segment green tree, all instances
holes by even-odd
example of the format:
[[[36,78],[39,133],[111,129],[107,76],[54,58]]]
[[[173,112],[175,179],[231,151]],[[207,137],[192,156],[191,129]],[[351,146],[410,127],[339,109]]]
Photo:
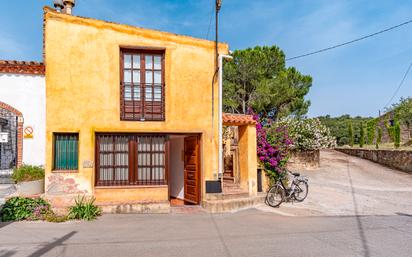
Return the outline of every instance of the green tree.
[[[359,144],[361,148],[364,146],[365,140],[365,130],[363,124],[363,122],[361,122],[360,125],[360,135]]]
[[[352,122],[349,122],[348,125],[348,132],[349,144],[352,148],[354,144],[354,140],[353,127]]]
[[[303,75],[293,67],[285,68],[285,56],[282,50],[275,46],[267,47],[258,47],[241,50],[237,50],[232,53],[233,60],[224,62],[224,67],[223,88],[224,86],[223,102],[225,111],[236,113],[246,113],[250,107],[263,116],[277,120],[279,118],[290,115],[301,116],[307,113],[310,103],[305,97],[309,91],[312,84],[312,77]]]
[[[400,141],[401,135],[400,124],[397,120],[394,125],[394,144],[395,148],[399,148],[400,146]]]
[[[407,125],[409,128],[412,124],[412,97],[407,97],[409,98],[401,98],[399,102],[395,104],[393,104],[391,108],[388,109],[388,111],[393,111],[396,120],[402,122],[400,123]]]
[[[385,121],[385,125],[387,130],[388,135],[391,141],[394,142],[395,140],[395,134],[394,125],[396,122],[397,121],[393,121],[393,125],[391,124],[387,121]]]
[[[375,137],[376,127],[377,119],[373,119],[367,122],[367,143],[370,145],[372,145]]]
[[[381,142],[382,136],[382,128],[380,127],[378,127],[377,132],[378,132],[376,142],[376,149],[379,149],[379,146]]]

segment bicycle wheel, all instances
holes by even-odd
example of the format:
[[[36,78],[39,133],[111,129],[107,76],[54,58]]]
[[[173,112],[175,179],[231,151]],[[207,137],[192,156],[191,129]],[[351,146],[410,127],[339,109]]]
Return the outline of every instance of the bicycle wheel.
[[[295,192],[294,193],[294,197],[296,201],[301,202],[307,197],[308,193],[308,186],[307,182],[303,181],[298,181],[296,184]]]
[[[274,185],[274,186],[270,188],[267,194],[266,198],[266,202],[269,206],[273,207],[277,207],[284,201],[285,195],[284,189],[283,189],[281,185],[277,184]]]

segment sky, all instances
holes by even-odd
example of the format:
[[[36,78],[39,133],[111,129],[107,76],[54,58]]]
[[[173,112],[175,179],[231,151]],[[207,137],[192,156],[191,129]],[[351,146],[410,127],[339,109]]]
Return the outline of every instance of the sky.
[[[287,57],[291,57],[309,52],[354,39],[404,22],[412,18],[412,1],[407,0],[242,0],[222,0],[223,4],[220,15],[220,40],[228,43],[231,50],[242,49],[259,45],[277,45],[284,51]],[[313,84],[307,98],[312,103],[308,113],[310,117],[325,115],[338,116],[344,114],[367,116],[377,116],[379,110],[383,110],[394,93],[412,60],[412,23],[395,30],[337,49],[308,57],[287,62],[287,66],[295,66],[301,73],[313,76]],[[214,0],[77,0],[73,13],[77,15],[165,31],[214,40],[214,20],[210,23]],[[25,60],[42,61],[42,7],[46,5],[52,6],[52,0],[23,0],[17,1],[1,0],[0,17],[0,59]],[[400,97],[412,96],[412,71],[392,102],[397,102]]]

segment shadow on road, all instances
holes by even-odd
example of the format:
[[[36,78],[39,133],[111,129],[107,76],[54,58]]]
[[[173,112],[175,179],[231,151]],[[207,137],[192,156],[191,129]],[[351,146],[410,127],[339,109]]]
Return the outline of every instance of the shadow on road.
[[[0,221],[0,229],[12,223],[13,222],[4,222]],[[1,257],[1,254],[0,256]]]
[[[354,209],[356,222],[357,222],[357,226],[363,249],[363,255],[366,257],[370,257],[370,252],[365,233],[360,217],[359,213],[357,200],[355,195],[355,191],[353,185],[353,183],[350,170],[350,162],[348,156],[347,159],[347,173],[351,189],[351,192],[353,200]]]
[[[15,251],[1,250],[0,251],[0,257],[8,257],[12,256],[16,253]]]
[[[412,214],[409,214],[397,212],[395,214],[399,215],[397,216],[402,216],[411,217],[412,219]]]
[[[58,246],[61,246],[63,242],[67,240],[77,233],[77,231],[73,231],[59,238],[48,244],[47,244],[35,252],[30,255],[32,257],[42,256],[54,248]]]

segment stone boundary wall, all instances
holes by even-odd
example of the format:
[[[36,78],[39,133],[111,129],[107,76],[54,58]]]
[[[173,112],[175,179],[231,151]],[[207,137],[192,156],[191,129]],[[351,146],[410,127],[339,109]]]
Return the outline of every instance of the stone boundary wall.
[[[292,151],[291,154],[290,158],[287,164],[287,168],[293,171],[306,170],[311,170],[319,168],[320,164],[320,151],[318,150],[314,150],[312,151]]]
[[[365,149],[343,148],[336,148],[335,150],[342,152],[346,154],[358,157],[365,159],[396,169],[407,172],[412,174],[412,151],[402,150],[381,150]]]

